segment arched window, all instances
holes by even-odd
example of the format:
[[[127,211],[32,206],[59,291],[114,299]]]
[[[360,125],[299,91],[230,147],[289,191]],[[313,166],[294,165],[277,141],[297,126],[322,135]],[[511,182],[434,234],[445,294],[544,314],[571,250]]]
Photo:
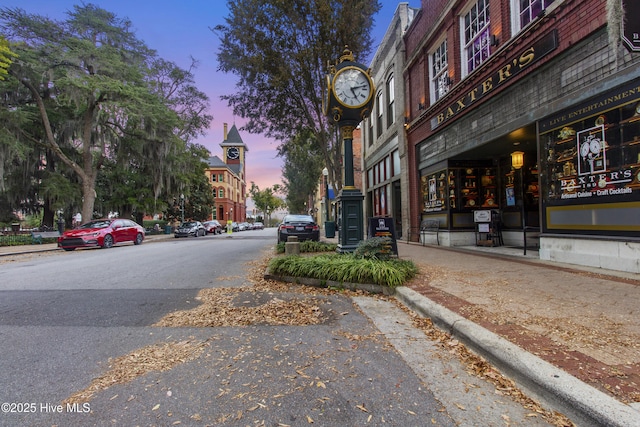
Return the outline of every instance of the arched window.
[[[225,197],[224,194],[224,188],[219,188],[218,191],[218,196],[219,198],[223,198]]]

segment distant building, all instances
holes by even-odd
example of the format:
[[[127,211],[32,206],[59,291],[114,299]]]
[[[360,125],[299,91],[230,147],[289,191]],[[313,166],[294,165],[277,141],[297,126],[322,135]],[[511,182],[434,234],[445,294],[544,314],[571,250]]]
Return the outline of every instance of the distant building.
[[[208,167],[205,172],[212,189],[215,200],[215,205],[209,218],[225,222],[229,220],[239,222],[245,221],[247,213],[246,200],[246,154],[249,150],[240,136],[235,124],[227,131],[228,124],[224,123],[224,137],[220,145],[223,150],[222,154],[223,160],[217,156],[213,156],[208,159]]]
[[[405,123],[405,103],[403,74],[405,61],[405,51],[402,37],[420,9],[411,8],[405,1],[398,5],[394,15],[370,65],[376,86],[375,103],[371,116],[362,123],[363,135],[361,142],[365,176],[363,192],[365,196],[364,212],[366,217],[384,216],[393,217],[397,236],[402,238],[404,229],[409,228],[409,205],[408,201],[411,196],[408,191],[409,173],[407,150],[407,141],[404,127]],[[361,153],[356,148],[354,135],[354,152]]]

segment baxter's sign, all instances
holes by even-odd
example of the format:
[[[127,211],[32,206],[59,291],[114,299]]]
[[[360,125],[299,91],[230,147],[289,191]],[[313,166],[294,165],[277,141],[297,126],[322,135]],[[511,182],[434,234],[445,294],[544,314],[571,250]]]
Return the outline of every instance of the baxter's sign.
[[[514,77],[527,67],[536,62],[552,51],[558,46],[557,31],[554,30],[535,43],[522,51],[508,62],[504,63],[503,67],[491,76],[436,115],[432,121],[432,128],[434,129],[461,113],[480,99],[487,95],[494,89],[508,81]]]
[[[622,0],[625,17],[623,24],[622,35],[622,39],[627,48],[631,51],[640,52],[640,2],[637,0]]]

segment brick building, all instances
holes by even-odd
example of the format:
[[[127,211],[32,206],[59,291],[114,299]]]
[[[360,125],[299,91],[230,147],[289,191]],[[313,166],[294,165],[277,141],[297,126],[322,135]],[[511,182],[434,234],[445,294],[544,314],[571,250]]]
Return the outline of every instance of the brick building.
[[[243,223],[246,219],[246,184],[245,180],[246,166],[246,154],[249,150],[240,135],[234,123],[230,130],[225,122],[223,140],[220,144],[223,151],[223,160],[217,156],[213,156],[208,159],[208,167],[205,172],[216,200],[210,219],[216,219],[222,223],[229,220]]]
[[[500,244],[523,246],[526,230],[539,235],[539,255],[544,259],[640,273],[640,64],[639,39],[628,40],[629,28],[640,22],[634,0],[422,0],[421,9],[404,35],[405,54],[404,87],[408,175],[406,192],[409,196],[408,226],[415,230],[425,218],[440,221],[440,243],[447,245]],[[628,16],[620,16],[624,5]]]

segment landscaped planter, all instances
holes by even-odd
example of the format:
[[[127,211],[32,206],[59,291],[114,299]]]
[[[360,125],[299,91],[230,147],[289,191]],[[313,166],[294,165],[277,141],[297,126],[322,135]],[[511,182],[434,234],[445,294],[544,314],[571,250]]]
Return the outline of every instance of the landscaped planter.
[[[265,279],[281,281],[282,282],[293,283],[323,288],[332,288],[352,290],[353,291],[360,290],[378,294],[391,295],[395,294],[395,288],[380,285],[332,281],[305,277],[283,276],[273,275],[267,270],[264,275]]]

